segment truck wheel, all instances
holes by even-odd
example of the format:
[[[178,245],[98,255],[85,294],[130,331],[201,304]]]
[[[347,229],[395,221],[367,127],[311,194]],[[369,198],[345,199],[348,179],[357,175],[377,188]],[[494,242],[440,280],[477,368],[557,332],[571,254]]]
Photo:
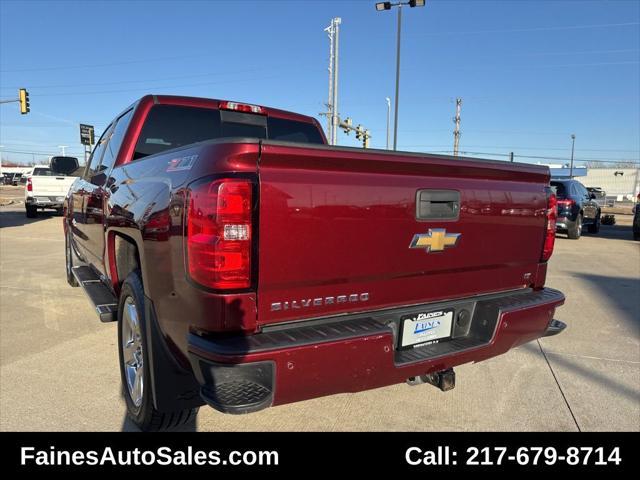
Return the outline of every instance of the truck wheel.
[[[601,222],[599,213],[596,218],[594,223],[589,225],[588,228],[588,232],[591,233],[595,234],[599,233]]]
[[[36,218],[37,216],[37,207],[30,205],[26,205],[26,217],[29,218]]]
[[[128,415],[137,426],[143,431],[154,431],[165,430],[185,424],[193,420],[198,409],[187,409],[176,412],[160,412],[154,408],[154,400],[150,380],[150,370],[148,350],[148,340],[146,336],[145,299],[140,273],[137,269],[128,275],[122,286],[118,309],[118,339],[120,368],[124,394]]]
[[[78,287],[79,285],[75,277],[72,272],[73,264],[73,260],[71,246],[69,239],[69,234],[65,234],[65,258],[66,276],[68,284],[73,287]]]
[[[581,235],[582,229],[582,214],[579,214],[576,218],[575,222],[574,222],[568,226],[568,239],[579,239]]]

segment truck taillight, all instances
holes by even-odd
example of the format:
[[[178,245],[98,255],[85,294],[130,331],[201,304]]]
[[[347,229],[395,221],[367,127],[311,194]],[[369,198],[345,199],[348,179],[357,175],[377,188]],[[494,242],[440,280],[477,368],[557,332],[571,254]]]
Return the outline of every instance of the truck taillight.
[[[547,198],[546,221],[546,227],[544,243],[541,258],[542,262],[548,261],[552,254],[554,246],[556,229],[557,211],[557,199],[555,193],[549,193]]]
[[[219,109],[224,110],[229,110],[241,112],[245,113],[249,113],[265,115],[266,113],[263,107],[254,105],[234,102],[227,101],[223,101],[219,103]]]
[[[26,184],[26,188],[28,192],[32,192],[33,190],[32,181],[31,177],[28,177],[27,180]]]
[[[246,179],[227,178],[213,180],[199,181],[191,186],[188,197],[187,220],[187,265],[188,273],[192,280],[203,286],[214,289],[242,289],[251,287],[252,219],[252,182]]]

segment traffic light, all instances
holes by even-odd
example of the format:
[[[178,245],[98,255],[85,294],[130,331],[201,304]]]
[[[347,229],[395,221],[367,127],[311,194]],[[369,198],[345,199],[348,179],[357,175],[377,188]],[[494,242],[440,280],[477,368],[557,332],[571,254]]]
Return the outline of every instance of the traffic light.
[[[22,88],[19,91],[19,95],[20,113],[22,114],[26,114],[30,112],[29,94],[26,89]]]
[[[356,131],[356,135],[355,135],[357,140],[362,140],[363,138],[364,131],[362,126],[360,125],[358,125],[355,130]]]

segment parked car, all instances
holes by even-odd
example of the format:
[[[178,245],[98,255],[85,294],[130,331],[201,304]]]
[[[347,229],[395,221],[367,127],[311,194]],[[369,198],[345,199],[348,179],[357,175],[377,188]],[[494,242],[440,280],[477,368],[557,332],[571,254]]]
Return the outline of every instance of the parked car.
[[[32,173],[27,179],[25,189],[25,213],[28,218],[33,218],[37,216],[38,210],[53,209],[62,215],[63,203],[71,185],[76,180],[77,171],[79,167],[78,159],[74,157],[60,156],[53,156],[50,161],[50,167],[35,167]]]
[[[555,308],[565,303],[562,292],[543,286],[555,238],[555,196],[549,188],[550,173],[546,166],[426,154],[328,146],[319,123],[311,117],[261,106],[208,99],[157,95],[144,97],[115,117],[98,142],[83,176],[74,182],[65,202],[64,226],[67,282],[84,289],[101,321],[117,321],[120,369],[128,415],[143,430],[161,429],[188,422],[203,403],[225,413],[250,413],[264,408],[337,393],[356,392],[406,381],[410,384],[430,383],[445,391],[455,387],[454,366],[492,358],[528,341],[562,332],[566,325],[554,319]]]
[[[4,173],[3,176],[3,181],[4,185],[8,185],[17,186],[20,182],[23,175],[22,173]]]
[[[570,239],[579,239],[582,233],[583,227],[587,227],[589,233],[598,233],[601,225],[601,206],[595,201],[596,194],[588,192],[586,188],[578,181],[574,179],[552,179],[551,186],[557,197],[557,219],[556,226],[557,230],[566,232]]]

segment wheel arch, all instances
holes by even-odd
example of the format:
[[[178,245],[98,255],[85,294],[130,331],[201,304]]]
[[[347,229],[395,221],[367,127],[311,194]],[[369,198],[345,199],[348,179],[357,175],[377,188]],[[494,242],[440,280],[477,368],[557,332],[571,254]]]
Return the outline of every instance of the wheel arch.
[[[114,228],[107,231],[106,252],[106,265],[108,269],[111,285],[115,293],[119,296],[122,284],[128,275],[134,270],[139,269],[141,273],[144,292],[147,297],[148,295],[146,277],[144,253],[141,239],[134,233]]]

